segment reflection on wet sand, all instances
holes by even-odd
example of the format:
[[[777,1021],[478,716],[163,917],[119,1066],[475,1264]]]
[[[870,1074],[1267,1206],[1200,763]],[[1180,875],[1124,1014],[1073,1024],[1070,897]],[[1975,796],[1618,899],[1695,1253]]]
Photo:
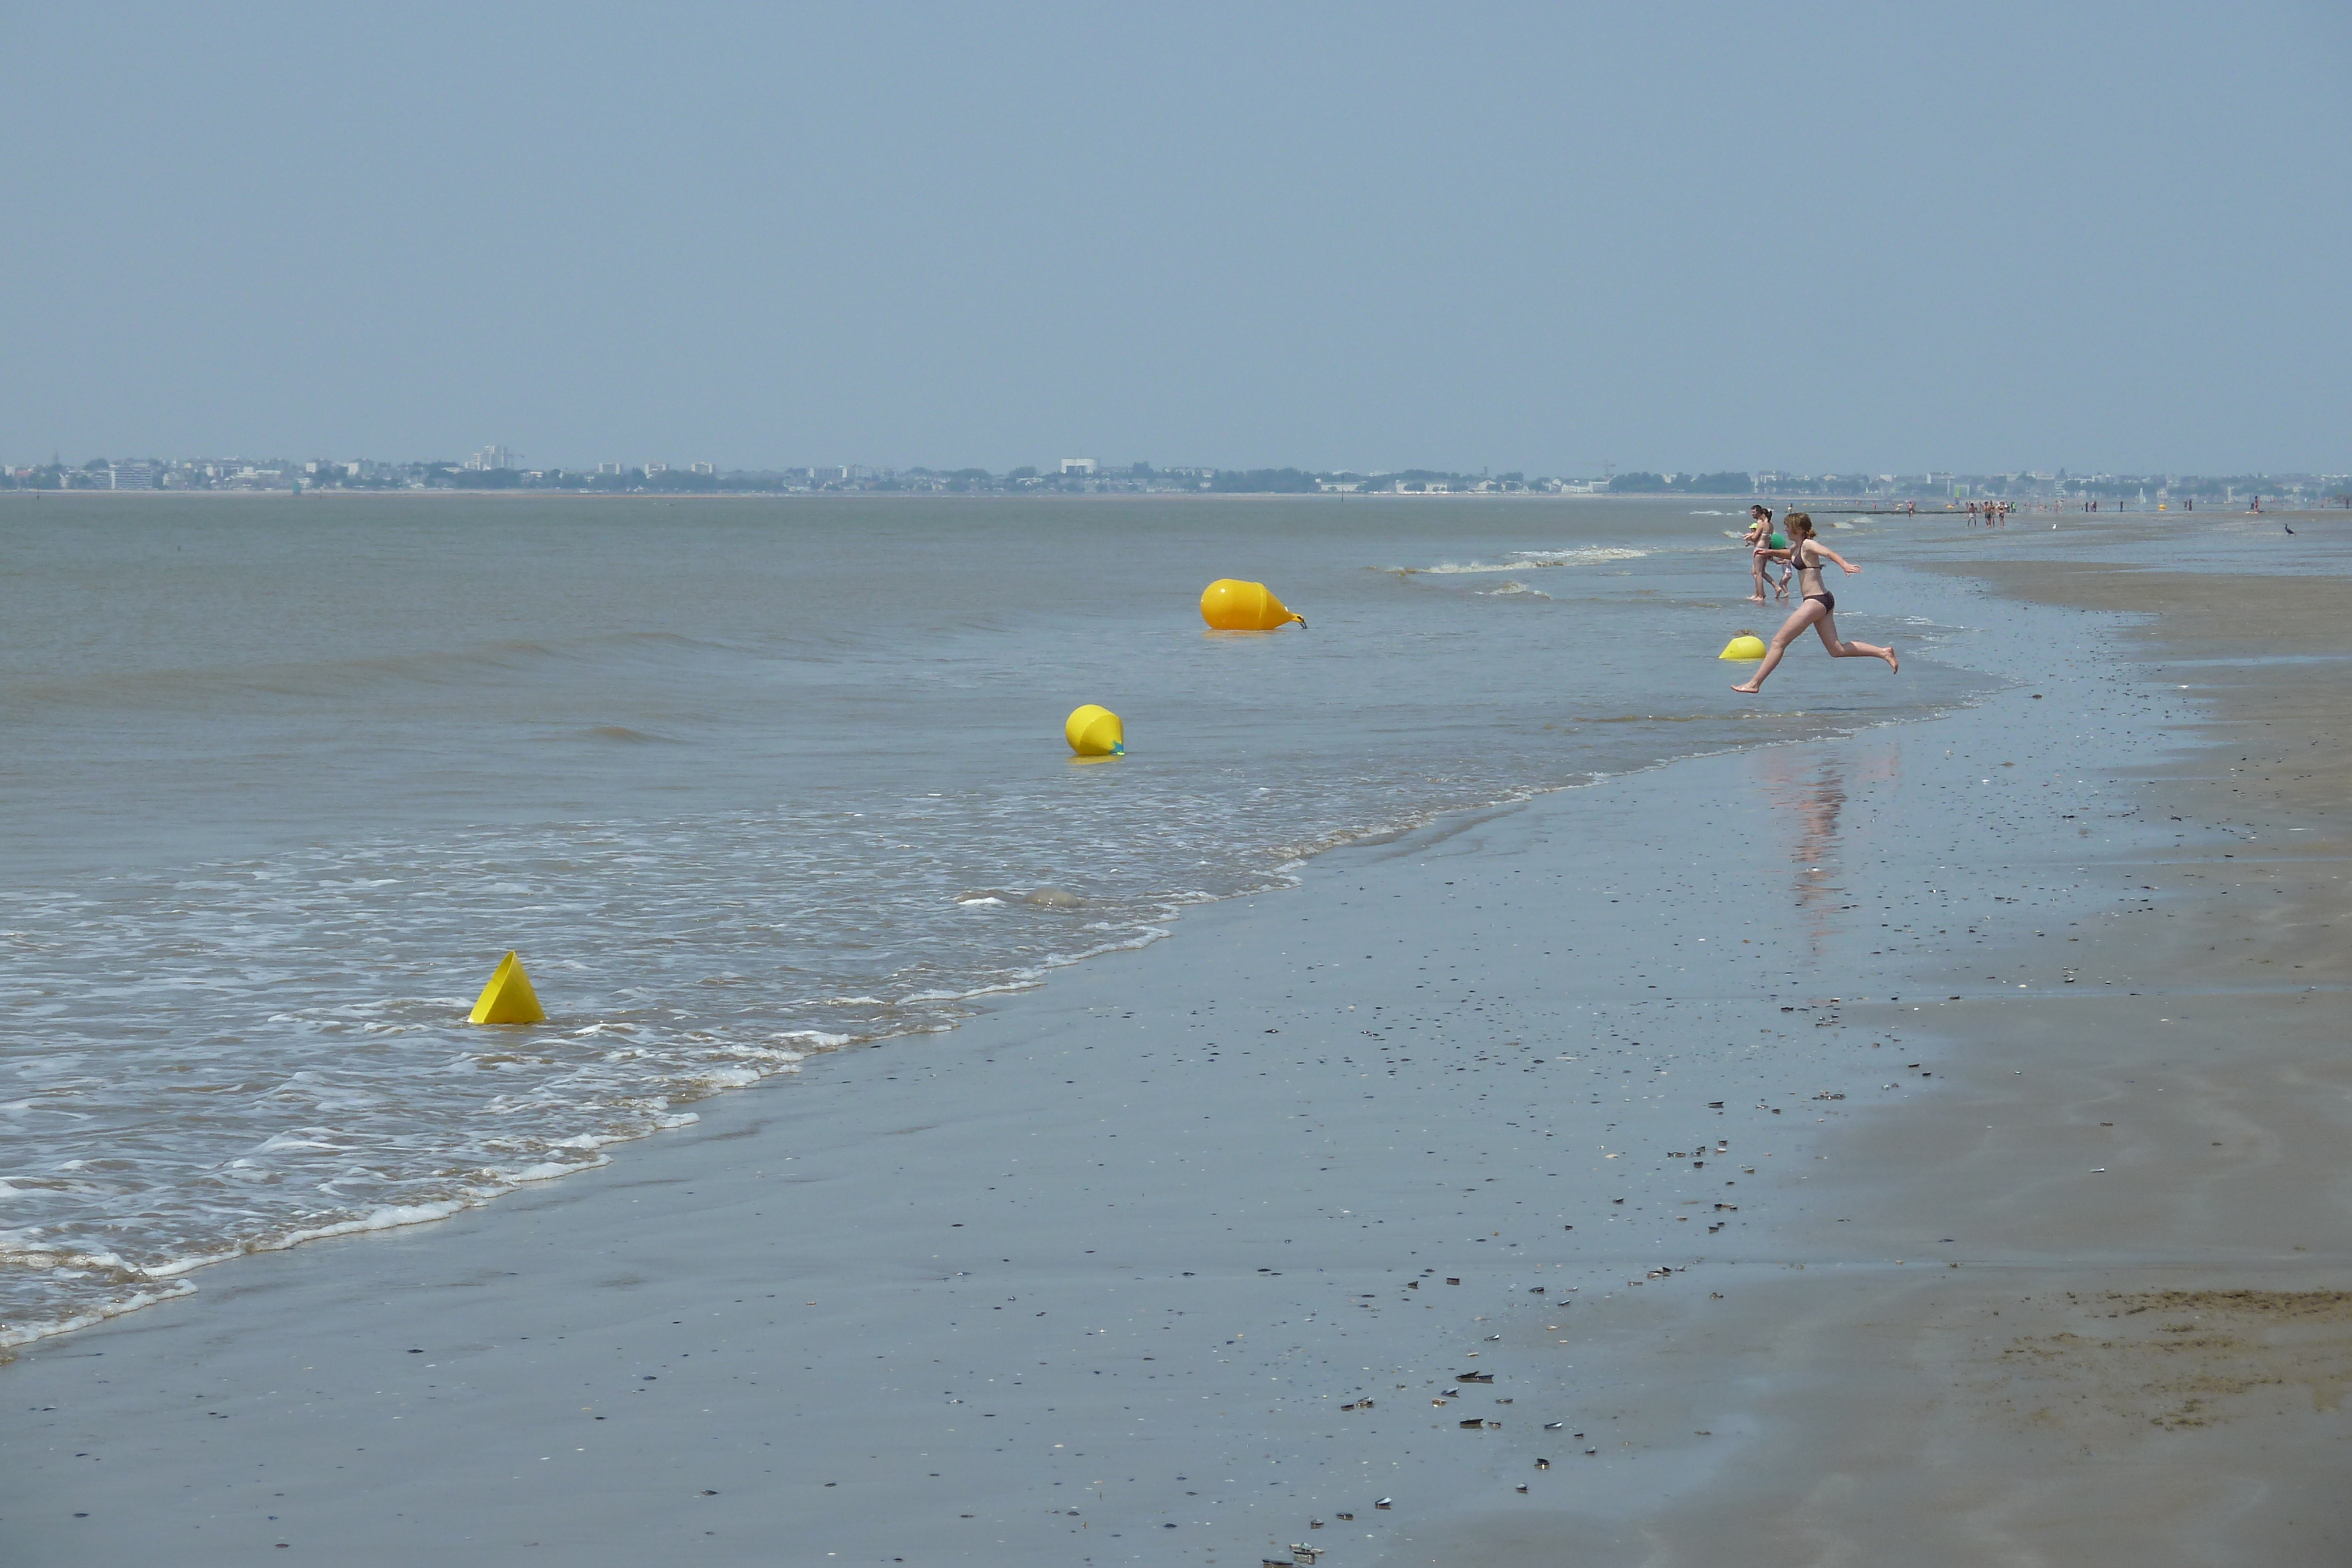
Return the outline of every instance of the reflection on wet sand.
[[[1899,775],[1899,749],[1891,743],[1857,758],[1837,748],[1816,753],[1791,749],[1774,749],[1757,754],[1754,762],[1760,789],[1774,807],[1776,820],[1793,821],[1795,831],[1790,849],[1794,867],[1793,899],[1801,928],[1816,957],[1823,955],[1837,926],[1834,916],[1844,909],[1839,821],[1848,796],[1848,773],[1853,774],[1855,788],[1894,782]]]

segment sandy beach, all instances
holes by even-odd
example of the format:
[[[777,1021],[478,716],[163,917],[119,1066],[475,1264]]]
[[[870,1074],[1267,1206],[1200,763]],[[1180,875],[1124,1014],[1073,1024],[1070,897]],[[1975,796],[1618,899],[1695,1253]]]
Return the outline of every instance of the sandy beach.
[[[1993,697],[1928,721],[1673,763],[1317,857],[1294,888],[1195,909],[1165,942],[1085,963],[950,1031],[810,1060],[797,1075],[702,1103],[698,1124],[617,1150],[614,1163],[431,1226],[305,1246],[205,1270],[197,1295],[26,1348],[6,1366],[0,1525],[10,1563],[240,1563],[278,1551],[339,1563],[486,1563],[545,1552],[588,1563],[2320,1563],[2352,1552],[2342,1396],[2352,1381],[2352,1276],[2336,1151],[2348,1128],[2337,758],[2347,744],[2335,578],[2146,572],[2117,561],[2034,559],[2041,535],[1969,540],[1983,558],[1915,563],[1895,528],[1876,534],[1873,592],[1970,632],[1958,656],[2002,683]],[[1885,674],[1799,651],[1772,688],[1784,712]],[[1563,716],[1666,724],[1567,690]]]

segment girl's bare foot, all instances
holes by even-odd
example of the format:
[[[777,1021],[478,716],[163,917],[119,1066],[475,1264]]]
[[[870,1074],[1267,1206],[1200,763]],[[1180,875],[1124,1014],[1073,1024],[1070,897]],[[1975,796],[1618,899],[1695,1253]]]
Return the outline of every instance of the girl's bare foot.
[[[1767,601],[1762,594],[1754,594],[1748,597],[1748,601],[1761,604]]]
[[[1737,685],[1731,689],[1737,693],[1747,695],[1758,695],[1760,691],[1760,685]]]
[[[1889,664],[1891,673],[1899,673],[1899,662],[1895,649],[1890,645],[1887,649],[1885,654],[1886,661]]]

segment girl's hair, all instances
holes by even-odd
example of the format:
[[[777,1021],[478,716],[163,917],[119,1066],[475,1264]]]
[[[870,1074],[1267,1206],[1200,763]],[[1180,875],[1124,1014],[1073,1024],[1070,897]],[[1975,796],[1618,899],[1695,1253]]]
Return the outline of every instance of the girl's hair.
[[[1814,536],[1815,528],[1808,513],[1801,512],[1790,512],[1785,520],[1785,530],[1791,538],[1810,538]]]
[[[1751,517],[1760,513],[1765,520],[1769,521],[1773,515],[1772,509],[1760,504],[1751,505]]]

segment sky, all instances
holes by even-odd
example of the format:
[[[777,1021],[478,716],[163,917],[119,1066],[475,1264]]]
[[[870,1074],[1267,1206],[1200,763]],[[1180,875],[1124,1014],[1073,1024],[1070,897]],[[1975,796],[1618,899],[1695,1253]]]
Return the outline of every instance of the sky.
[[[0,461],[124,456],[457,457],[498,442],[529,464],[1044,465],[1074,455],[1116,463],[1591,474],[1641,470],[2269,472],[2352,469],[2352,9],[2335,0],[2104,4],[1388,4],[259,5],[8,5],[0,121]]]

